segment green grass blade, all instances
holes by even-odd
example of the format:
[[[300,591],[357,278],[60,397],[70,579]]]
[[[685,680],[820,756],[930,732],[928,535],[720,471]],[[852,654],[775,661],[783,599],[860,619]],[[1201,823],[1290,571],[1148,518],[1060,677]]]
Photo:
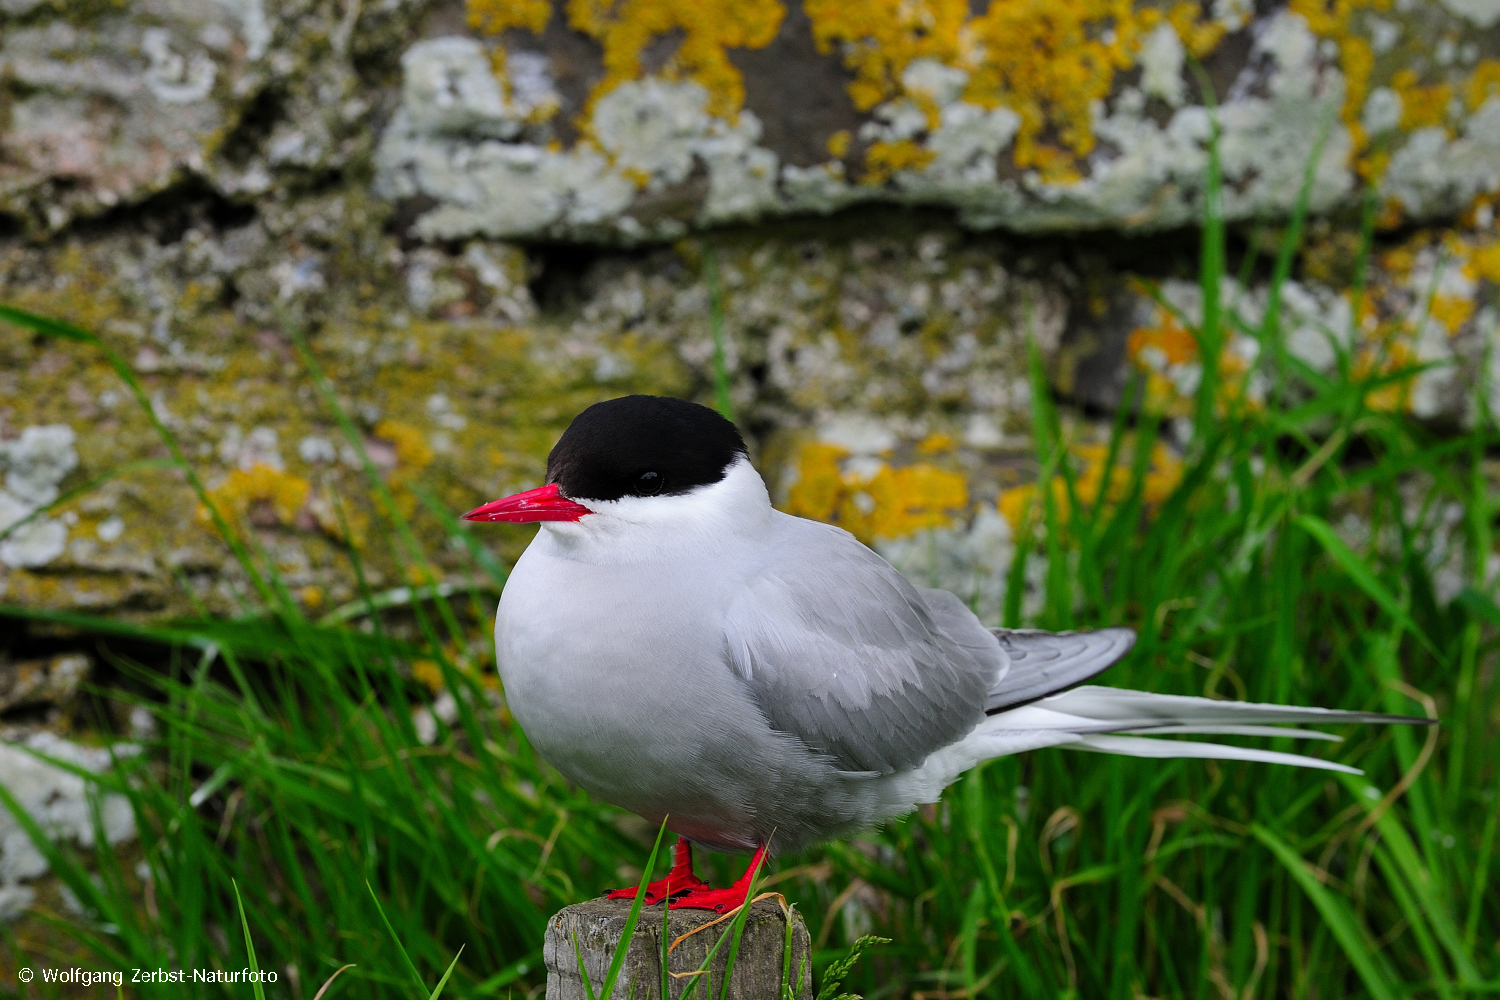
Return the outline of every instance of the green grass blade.
[[[594,991],[578,939],[576,930],[573,934],[573,941],[575,956],[581,979],[583,983],[587,1000],[598,1000],[598,996]],[[607,989],[604,996],[609,997],[609,993]]]
[[[622,929],[621,939],[617,945],[601,989],[601,996],[607,1000],[613,996],[613,989],[628,952],[645,898],[647,886],[650,882],[667,828],[665,816],[645,867],[635,896]]]
[[[660,936],[660,981],[658,985],[660,997],[666,1000],[670,997],[670,896],[665,896],[662,901],[663,910]]]
[[[1481,838],[1481,843],[1476,863],[1473,883],[1469,887],[1469,905],[1464,927],[1464,945],[1472,953],[1477,943],[1480,918],[1488,887],[1489,871],[1496,839],[1497,828],[1500,824],[1500,810],[1492,806],[1489,810]]]
[[[704,277],[709,296],[710,322],[714,348],[713,359],[713,375],[715,391],[716,407],[725,418],[733,422],[735,415],[729,389],[729,379],[725,356],[724,310],[715,249],[709,246],[704,253]]]
[[[748,874],[750,882],[746,894],[746,900],[733,920],[729,934],[730,940],[730,949],[727,956],[725,970],[721,988],[720,1000],[728,1000],[730,985],[745,926],[752,907],[759,875],[765,860],[763,856]]]
[[[260,980],[260,971],[243,903],[236,880],[230,879],[233,886],[238,914],[243,933],[248,959],[248,963],[253,976],[253,994],[257,1000],[264,1000],[265,995],[263,986]]]
[[[1252,834],[1276,857],[1312,902],[1374,1000],[1397,1000],[1401,995],[1384,963],[1371,946],[1346,903],[1325,887],[1309,869],[1305,861],[1282,840],[1265,827],[1257,824],[1251,828]]]
[[[1416,847],[1394,811],[1386,809],[1374,824],[1381,837],[1382,845],[1418,904],[1408,918],[1413,924],[1424,921],[1430,925],[1434,934],[1449,956],[1461,985],[1468,986],[1479,982],[1482,976],[1470,955],[1454,917],[1455,910],[1451,901],[1443,898],[1435,884],[1432,872],[1424,866]],[[1367,814],[1379,807],[1380,795],[1371,800],[1365,790],[1373,787],[1360,776],[1341,774],[1337,776]]]
[[[388,918],[375,892],[373,885],[367,880],[366,885],[371,898],[375,905],[380,918],[403,960],[420,994],[426,994],[428,991],[420,973]]]
[[[464,946],[460,946],[452,961],[447,968],[439,981],[428,996],[428,1000],[438,1000],[442,993],[454,969],[458,964],[464,950]]]
[[[786,908],[783,947],[783,956],[779,994],[780,1000],[796,1000],[791,985],[791,962],[793,950],[794,934],[796,912],[795,904],[791,904]],[[663,998],[669,997],[664,980],[662,994]]]
[[[1294,521],[1317,540],[1328,554],[1362,591],[1395,621],[1408,631],[1439,660],[1444,659],[1443,655],[1420,627],[1412,619],[1403,605],[1381,582],[1365,561],[1352,551],[1327,522],[1313,515],[1303,514],[1294,517]]]

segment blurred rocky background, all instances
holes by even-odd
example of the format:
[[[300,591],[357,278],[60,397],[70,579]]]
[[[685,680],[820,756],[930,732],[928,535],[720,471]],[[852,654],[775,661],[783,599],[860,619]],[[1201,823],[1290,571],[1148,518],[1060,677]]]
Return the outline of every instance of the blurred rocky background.
[[[1255,337],[1276,249],[1306,180],[1312,218],[1283,297],[1286,350],[1311,370],[1431,365],[1381,399],[1440,427],[1469,424],[1497,384],[1495,287],[1500,280],[1500,1],[1338,0],[1168,2],[992,0],[567,0],[2,0],[0,18],[0,299],[95,330],[132,363],[158,416],[181,438],[218,501],[312,617],[334,614],[357,597],[350,552],[362,556],[374,588],[400,588],[359,461],[296,352],[305,335],[400,507],[438,544],[446,533],[431,504],[455,511],[539,483],[550,442],[591,401],[635,390],[712,399],[713,313],[719,302],[735,412],[783,506],[845,524],[915,576],[959,591],[996,619],[1021,493],[1034,474],[1026,345],[1033,343],[1066,410],[1084,473],[1133,378],[1136,403],[1185,416],[1202,375],[1189,327],[1204,308],[1196,276],[1209,143],[1217,127],[1235,268],[1219,296],[1239,317],[1219,364],[1225,398],[1263,406],[1268,389]],[[253,592],[179,473],[145,461],[166,454],[144,414],[96,350],[4,330],[0,353],[0,603],[150,617],[251,609]],[[1151,456],[1152,489],[1173,485],[1182,431]],[[34,667],[0,698],[66,683],[53,667]],[[1378,230],[1368,267],[1359,258],[1361,217]],[[435,544],[433,572],[454,584],[460,572]]]

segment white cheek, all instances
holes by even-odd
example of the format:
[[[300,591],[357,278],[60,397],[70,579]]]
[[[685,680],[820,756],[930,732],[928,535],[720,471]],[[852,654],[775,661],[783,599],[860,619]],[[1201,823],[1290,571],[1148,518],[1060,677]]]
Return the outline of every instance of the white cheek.
[[[574,498],[576,502],[593,511],[576,522],[544,522],[542,535],[552,553],[571,559],[602,564],[638,562],[688,556],[697,558],[758,532],[774,514],[763,482],[746,458],[739,460],[719,482],[682,495],[647,497],[630,496],[608,501]]]

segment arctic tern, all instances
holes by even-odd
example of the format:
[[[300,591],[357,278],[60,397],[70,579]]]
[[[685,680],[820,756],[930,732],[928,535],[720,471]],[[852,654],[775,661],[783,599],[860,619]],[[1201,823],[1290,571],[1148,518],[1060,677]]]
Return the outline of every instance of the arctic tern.
[[[1281,723],[1426,722],[1405,717],[1166,695],[1081,684],[1127,655],[1136,636],[1126,627],[1067,633],[987,628],[956,596],[914,586],[880,556],[842,529],[776,511],[734,424],[707,407],[677,399],[636,395],[595,404],[576,417],[549,454],[545,485],[488,503],[464,515],[467,520],[542,524],[505,584],[494,623],[497,661],[510,710],[544,758],[588,792],[679,833],[671,873],[648,887],[647,902],[724,911],[741,905],[770,844],[788,852],[869,827],[936,799],[962,773],[987,759],[1056,745],[1132,756],[1235,759],[1354,771],[1329,760],[1242,747],[1146,738],[1169,733],[1334,738],[1322,733],[1274,728]],[[755,855],[744,877],[727,889],[712,889],[692,872],[691,845]]]

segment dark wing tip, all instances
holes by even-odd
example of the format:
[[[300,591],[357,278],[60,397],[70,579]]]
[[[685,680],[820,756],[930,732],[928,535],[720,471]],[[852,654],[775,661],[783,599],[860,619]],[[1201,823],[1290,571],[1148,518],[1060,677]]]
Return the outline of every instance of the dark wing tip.
[[[1096,676],[1126,656],[1134,646],[1137,636],[1133,630],[1125,627],[1112,627],[1098,630],[1054,633],[1041,630],[990,629],[1011,660],[1011,668],[989,693],[985,711],[990,714],[1024,705],[1076,686]]]

